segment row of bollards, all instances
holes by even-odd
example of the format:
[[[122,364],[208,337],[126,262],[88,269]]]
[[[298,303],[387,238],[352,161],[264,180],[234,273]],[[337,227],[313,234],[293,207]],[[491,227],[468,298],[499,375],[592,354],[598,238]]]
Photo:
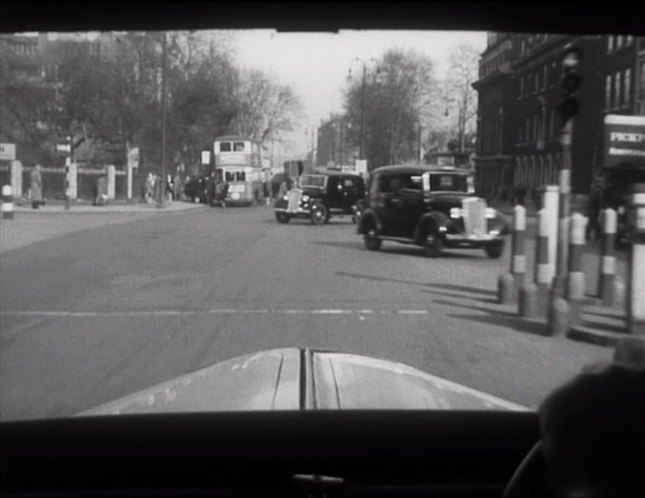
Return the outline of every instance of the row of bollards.
[[[544,196],[545,207],[538,212],[535,242],[535,261],[533,282],[527,278],[526,249],[526,212],[524,206],[516,206],[514,210],[512,237],[512,258],[509,272],[501,275],[498,282],[498,301],[502,304],[517,304],[519,316],[532,319],[546,318],[548,334],[553,335],[563,335],[572,327],[580,324],[582,308],[585,301],[584,249],[586,242],[586,227],[589,219],[579,213],[574,213],[569,219],[566,288],[563,296],[553,292],[553,284],[555,264],[550,249],[553,244],[553,224],[557,224],[558,219],[552,219],[558,211],[556,206],[546,205],[558,196]],[[633,216],[628,224],[633,228],[628,271],[627,320],[629,333],[645,334],[645,185],[636,186],[632,204]],[[602,211],[602,233],[598,295],[603,305],[616,306],[622,302],[624,283],[616,275],[616,258],[615,247],[617,235],[617,212],[611,208]]]

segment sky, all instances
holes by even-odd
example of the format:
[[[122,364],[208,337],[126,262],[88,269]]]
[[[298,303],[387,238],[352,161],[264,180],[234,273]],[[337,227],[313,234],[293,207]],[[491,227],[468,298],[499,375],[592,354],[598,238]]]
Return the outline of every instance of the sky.
[[[468,43],[483,51],[486,45],[486,32],[452,31],[341,31],[337,34],[331,33],[278,33],[273,30],[240,30],[232,33],[230,43],[239,65],[247,68],[260,69],[274,76],[278,82],[292,86],[304,104],[304,115],[297,131],[284,136],[290,145],[287,153],[295,156],[305,154],[311,145],[311,141],[304,132],[304,128],[314,128],[320,125],[321,120],[328,119],[331,113],[342,111],[342,90],[346,83],[350,68],[353,75],[361,75],[362,65],[357,59],[368,61],[372,58],[377,59],[390,48],[413,49],[429,57],[435,63],[435,75],[442,80],[447,69],[447,58],[452,49],[462,43]]]

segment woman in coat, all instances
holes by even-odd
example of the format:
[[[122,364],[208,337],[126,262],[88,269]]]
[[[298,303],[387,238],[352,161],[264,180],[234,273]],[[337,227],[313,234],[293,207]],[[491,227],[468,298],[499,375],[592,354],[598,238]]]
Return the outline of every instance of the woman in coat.
[[[42,186],[42,179],[41,166],[37,164],[32,170],[30,174],[30,184],[32,204],[32,209],[38,209],[39,205],[43,203]]]

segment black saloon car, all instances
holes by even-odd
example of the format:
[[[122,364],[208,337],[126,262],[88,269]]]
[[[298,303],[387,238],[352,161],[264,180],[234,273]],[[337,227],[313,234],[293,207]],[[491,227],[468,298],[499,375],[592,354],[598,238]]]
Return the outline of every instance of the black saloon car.
[[[274,210],[277,221],[281,223],[287,223],[293,218],[301,218],[310,219],[313,224],[328,223],[331,215],[353,215],[356,211],[356,205],[365,195],[365,188],[363,178],[356,174],[336,172],[321,172],[301,175],[299,183],[301,188],[296,189],[277,199],[274,205]],[[294,195],[296,205],[289,206],[289,196]]]
[[[504,244],[503,235],[510,233],[509,224],[501,214],[486,205],[485,200],[475,196],[469,191],[468,172],[449,167],[413,166],[386,166],[373,171],[369,182],[364,211],[358,223],[357,232],[363,236],[367,250],[380,250],[383,239],[422,246],[428,257],[439,257],[444,247],[482,248],[490,258],[499,258],[503,254]]]

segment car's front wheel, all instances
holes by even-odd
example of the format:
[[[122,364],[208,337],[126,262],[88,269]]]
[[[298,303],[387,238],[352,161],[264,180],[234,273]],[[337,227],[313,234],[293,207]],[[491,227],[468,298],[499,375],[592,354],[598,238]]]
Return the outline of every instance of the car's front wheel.
[[[504,241],[494,244],[489,244],[484,247],[484,251],[489,258],[494,259],[499,259],[503,255],[504,247]]]
[[[378,236],[377,232],[376,227],[372,225],[368,229],[364,236],[364,240],[365,246],[368,250],[372,251],[376,251],[380,250],[382,244],[382,240]]]
[[[424,239],[424,253],[427,257],[432,258],[436,258],[441,256],[443,252],[443,240],[435,230],[429,230]]]
[[[311,220],[312,224],[316,225],[320,225],[324,223],[328,223],[329,215],[327,208],[322,204],[317,205],[313,206],[311,213]]]
[[[290,221],[290,217],[288,215],[283,212],[276,212],[275,215],[276,219],[279,223],[284,224],[288,223]]]

